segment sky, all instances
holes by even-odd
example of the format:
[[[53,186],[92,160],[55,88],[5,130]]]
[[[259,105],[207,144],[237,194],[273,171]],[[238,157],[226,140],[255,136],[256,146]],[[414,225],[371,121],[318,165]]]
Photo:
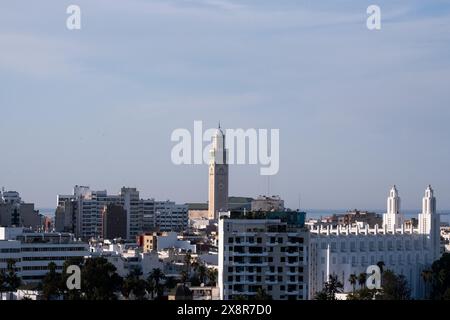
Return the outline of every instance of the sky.
[[[255,197],[267,193],[280,195],[292,207],[313,208],[384,209],[389,188],[396,183],[405,209],[419,209],[426,185],[432,184],[438,199],[438,209],[450,209],[450,125],[450,1],[399,1],[204,0],[113,0],[29,1],[17,0],[0,2],[0,186],[20,192],[24,200],[42,208],[55,207],[57,194],[70,194],[75,184],[116,193],[124,186],[137,187],[143,198],[170,199],[180,203],[207,201],[207,165],[174,165],[171,160],[171,133],[178,128],[193,130],[194,120],[201,120],[207,128],[216,127],[219,120],[224,128],[259,128],[280,130],[280,171],[273,177],[260,176],[258,165],[230,166],[230,195]],[[371,31],[366,28],[367,8],[371,3],[381,7],[381,30]],[[68,30],[66,9],[72,3],[81,7],[81,30]]]

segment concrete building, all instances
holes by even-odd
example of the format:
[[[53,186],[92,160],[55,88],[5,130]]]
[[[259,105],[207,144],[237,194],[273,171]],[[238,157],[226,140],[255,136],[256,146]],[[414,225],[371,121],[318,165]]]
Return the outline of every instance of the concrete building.
[[[15,266],[18,275],[24,283],[29,283],[41,281],[48,271],[48,264],[51,262],[55,263],[57,271],[61,272],[65,261],[73,257],[78,257],[83,258],[89,255],[89,247],[86,243],[75,241],[72,234],[62,233],[54,233],[34,232],[28,229],[20,228],[0,227],[0,272],[6,271],[8,259],[12,259],[16,262]]]
[[[23,202],[18,192],[14,191],[4,191],[0,193],[0,226],[9,227],[15,226],[16,227],[22,227],[31,228],[35,230],[43,230],[45,226],[45,217],[36,210],[33,203],[27,203]]]
[[[190,220],[199,219],[208,219],[209,217],[208,203],[189,203],[187,204],[188,208],[188,215]]]
[[[165,231],[175,231],[180,232],[186,230],[188,227],[189,218],[188,217],[188,205],[181,205],[171,201],[155,201],[154,218],[154,230]]]
[[[227,153],[225,135],[219,126],[213,138],[212,147],[210,151],[209,176],[209,202],[208,200],[209,219],[218,219],[218,213],[228,211],[228,180],[229,170],[227,161]]]
[[[102,214],[103,218],[102,233],[103,239],[114,239],[118,238],[127,239],[127,213],[123,206],[116,204],[109,204],[104,207]]]
[[[109,195],[106,190],[100,191],[92,191],[89,187],[83,186],[75,186],[73,195],[58,195],[58,206],[55,213],[55,220],[56,230],[61,232],[66,231],[73,232],[77,237],[82,239],[101,238],[103,235],[103,214],[105,207],[111,204],[122,206],[126,213],[126,219],[125,223],[126,233],[126,239],[134,239],[140,234],[145,231],[152,231],[156,230],[167,231],[182,231],[188,228],[188,209],[186,205],[178,205],[170,201],[156,201],[153,199],[140,199],[137,189],[123,187],[119,195]]]
[[[324,282],[328,280],[330,275],[336,275],[339,281],[344,284],[344,292],[352,292],[352,286],[349,280],[351,274],[359,275],[366,272],[368,266],[383,262],[386,268],[398,274],[404,275],[411,289],[412,298],[422,298],[424,291],[424,284],[420,273],[440,257],[439,216],[436,212],[436,202],[432,188],[428,187],[425,193],[422,212],[419,216],[419,228],[405,227],[400,209],[400,198],[395,186],[389,193],[387,209],[387,213],[383,215],[383,226],[376,225],[373,229],[369,225],[343,226],[325,226],[320,225],[311,227],[309,270],[309,298],[312,299],[317,292],[322,290]]]
[[[196,254],[196,246],[189,241],[179,239],[176,232],[155,232],[148,234],[148,233],[140,235],[138,240],[138,244],[142,249],[144,253],[155,251],[160,252],[169,249],[176,249],[183,250],[187,252],[189,251]]]
[[[262,195],[258,197],[258,198],[251,201],[251,211],[260,211],[264,212],[275,211],[282,211],[285,209],[284,204],[284,200],[283,200],[278,196],[264,196]]]
[[[308,233],[302,224],[295,224],[291,221],[304,221],[304,213],[296,212],[287,212],[275,218],[268,215],[261,219],[230,218],[224,217],[219,220],[219,257],[218,280],[221,300],[229,300],[239,296],[254,297],[260,289],[264,289],[266,293],[276,300],[299,299],[306,299],[308,295]],[[303,219],[296,217],[288,217],[292,215],[303,215]]]

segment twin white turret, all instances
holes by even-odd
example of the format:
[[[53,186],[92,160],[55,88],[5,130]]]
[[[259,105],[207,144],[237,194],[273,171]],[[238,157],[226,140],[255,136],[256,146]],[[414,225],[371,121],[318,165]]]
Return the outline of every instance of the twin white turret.
[[[395,184],[390,191],[389,196],[387,200],[387,213],[383,214],[383,227],[390,231],[392,231],[402,226],[404,222],[404,217],[400,210],[400,205],[401,201]]]

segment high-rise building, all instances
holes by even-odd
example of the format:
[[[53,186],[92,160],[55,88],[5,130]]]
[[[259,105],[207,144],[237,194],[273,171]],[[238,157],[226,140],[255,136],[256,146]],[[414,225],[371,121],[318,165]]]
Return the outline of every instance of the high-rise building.
[[[218,278],[220,298],[224,300],[234,299],[241,296],[254,297],[262,290],[276,300],[301,299],[307,299],[308,293],[308,232],[303,227],[305,214],[301,212],[270,212],[260,219],[250,219],[243,215],[238,218],[233,217],[229,218],[224,216],[219,219],[219,270]]]
[[[36,210],[33,203],[27,203],[23,202],[18,192],[14,191],[4,191],[0,193],[0,226],[9,227],[13,226],[18,227],[24,227],[31,228],[36,230],[45,228],[45,217]]]
[[[213,146],[210,152],[209,175],[209,201],[208,203],[209,219],[218,219],[219,212],[224,212],[228,211],[228,173],[229,175],[227,157],[226,140],[225,135],[219,125],[219,127],[213,137]]]
[[[126,239],[135,239],[141,232],[158,230],[165,231],[184,231],[188,226],[188,209],[187,205],[178,205],[170,201],[156,201],[153,199],[140,199],[139,192],[136,188],[122,188],[120,194],[116,195],[109,195],[106,191],[91,191],[89,187],[79,186],[75,186],[73,195],[58,195],[58,206],[55,213],[55,219],[56,231],[72,232],[79,238],[85,239],[96,238],[100,238],[104,236],[104,211],[107,206],[111,204],[121,206],[126,214],[126,220],[123,222],[126,229]]]

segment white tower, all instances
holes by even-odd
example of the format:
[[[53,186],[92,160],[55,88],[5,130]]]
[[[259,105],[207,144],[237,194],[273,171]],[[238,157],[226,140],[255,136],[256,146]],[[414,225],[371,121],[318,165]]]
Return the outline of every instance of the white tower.
[[[436,211],[436,199],[434,196],[434,191],[431,186],[427,186],[429,187],[425,191],[425,195],[422,201],[422,213],[419,214],[419,233],[426,235],[430,239],[433,250],[434,259],[438,259],[440,255],[440,218]]]
[[[220,124],[213,138],[213,146],[210,152],[209,175],[209,204],[208,213],[209,219],[218,219],[218,212],[224,212],[228,210],[228,172],[227,153],[225,135],[221,129]]]
[[[387,230],[391,231],[395,231],[395,229],[402,226],[404,221],[404,217],[400,212],[400,198],[398,194],[398,191],[395,185],[391,188],[387,202],[387,212],[383,216],[383,227],[387,228]]]

